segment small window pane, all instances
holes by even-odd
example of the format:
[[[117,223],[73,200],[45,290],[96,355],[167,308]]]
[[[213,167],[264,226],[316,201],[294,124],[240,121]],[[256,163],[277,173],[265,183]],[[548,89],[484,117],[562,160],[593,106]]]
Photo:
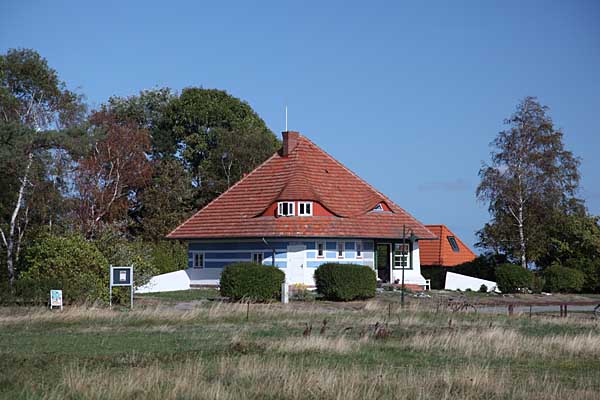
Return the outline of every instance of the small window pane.
[[[319,257],[323,257],[324,253],[324,244],[321,242],[320,241],[317,245],[317,254]]]
[[[337,246],[338,256],[339,258],[343,258],[344,256],[344,243],[342,242],[338,242]]]
[[[362,242],[356,242],[356,253],[357,257],[361,257],[362,255]]]
[[[458,245],[454,236],[448,236],[447,238],[450,244],[453,251],[455,252],[459,252],[460,250]]]

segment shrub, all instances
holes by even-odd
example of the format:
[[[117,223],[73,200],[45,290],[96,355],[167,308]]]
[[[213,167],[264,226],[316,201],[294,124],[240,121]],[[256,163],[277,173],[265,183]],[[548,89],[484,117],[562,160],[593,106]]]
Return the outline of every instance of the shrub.
[[[532,286],[533,274],[532,272],[518,265],[512,264],[502,264],[497,267],[495,272],[496,274],[496,279],[499,290],[505,293],[512,293],[530,288]]]
[[[545,282],[545,290],[551,292],[579,292],[583,288],[585,277],[583,272],[572,268],[564,267],[558,264],[554,264],[544,270],[543,275]]]
[[[327,263],[319,266],[315,272],[315,279],[317,291],[324,296],[327,300],[346,301],[370,298],[375,296],[377,283],[375,272],[367,266],[352,264]]]
[[[479,292],[482,293],[487,293],[488,291],[488,287],[484,284],[482,284],[479,289]]]
[[[151,252],[152,264],[159,274],[167,273],[188,268],[187,267],[188,259],[187,245],[177,241],[161,241],[150,244],[152,248]]]
[[[276,267],[247,262],[241,262],[228,265],[224,269],[221,275],[220,286],[221,295],[229,298],[233,300],[238,300],[246,298],[256,301],[266,301],[279,298],[281,294],[281,287],[285,279],[285,273]]]
[[[48,300],[50,289],[62,289],[64,302],[108,300],[108,263],[98,249],[92,244],[79,235],[63,237],[44,235],[39,238],[30,245],[25,254],[25,263],[28,268],[20,276],[16,288],[17,296],[30,301],[39,302],[44,302]]]

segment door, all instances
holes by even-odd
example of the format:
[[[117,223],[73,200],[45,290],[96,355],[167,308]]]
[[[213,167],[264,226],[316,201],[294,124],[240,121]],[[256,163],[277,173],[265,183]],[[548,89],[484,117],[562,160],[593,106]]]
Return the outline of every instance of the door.
[[[287,247],[287,261],[286,276],[286,280],[288,284],[305,283],[306,262],[305,255],[305,251],[306,247],[303,245],[291,245]]]
[[[378,243],[376,249],[376,264],[377,278],[382,281],[389,283],[390,281],[390,255],[391,245],[387,243]]]

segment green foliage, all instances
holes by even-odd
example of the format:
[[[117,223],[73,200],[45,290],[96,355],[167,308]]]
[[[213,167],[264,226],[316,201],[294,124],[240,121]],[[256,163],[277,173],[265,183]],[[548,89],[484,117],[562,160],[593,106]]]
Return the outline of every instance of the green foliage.
[[[157,242],[147,244],[151,246],[151,255],[152,263],[158,274],[162,274],[187,268],[188,259],[187,246],[185,243],[177,241],[170,241],[164,240]]]
[[[154,263],[152,243],[148,243],[137,240],[129,240],[119,235],[115,230],[105,230],[95,242],[96,245],[105,257],[109,264],[116,266],[125,266],[134,265],[134,284],[136,288],[145,285],[154,276],[158,274],[159,270]]]
[[[35,301],[44,301],[48,299],[50,289],[62,289],[65,302],[74,302],[104,300],[108,299],[108,262],[102,254],[94,245],[78,235],[64,237],[45,235],[36,240],[26,251],[25,258],[28,269],[20,275],[16,289],[18,296]]]
[[[580,271],[584,274],[584,283],[581,289],[586,292],[600,292],[600,221],[598,217],[590,216],[583,210],[577,210],[571,214],[567,215],[556,213],[552,223],[547,230],[550,237],[544,256],[540,259],[539,264],[543,269],[552,265],[557,264]]]
[[[279,146],[279,142],[263,121],[247,103],[221,90],[197,88],[185,88],[178,97],[170,101],[164,112],[160,123],[152,132],[154,152],[160,157],[181,158],[196,188],[194,195],[196,207],[202,206],[240,179],[243,174],[251,171],[276,151]]]
[[[322,294],[327,300],[346,301],[358,299],[365,299],[374,297],[376,293],[376,287],[377,285],[375,272],[367,266],[352,264],[325,263],[319,266],[315,272],[315,280],[318,293]]]
[[[529,289],[532,285],[533,278],[534,274],[530,271],[518,265],[512,264],[501,264],[496,269],[496,280],[499,290],[504,293],[513,293]]]
[[[235,300],[247,299],[262,302],[280,298],[281,293],[281,287],[285,279],[285,273],[276,267],[263,265],[249,262],[241,262],[228,265],[224,269],[221,275],[220,282],[220,289],[222,296]]]
[[[431,285],[432,289],[443,289],[445,285],[446,272],[452,272],[468,276],[487,280],[496,281],[495,269],[497,265],[505,262],[505,257],[499,255],[487,254],[485,255],[481,255],[471,261],[453,267],[427,266],[421,268],[421,272],[424,277],[431,280]]]
[[[484,284],[482,284],[479,289],[479,292],[482,293],[487,293],[488,291],[488,287]]]
[[[579,292],[583,287],[585,278],[584,273],[576,269],[565,267],[558,264],[554,264],[544,270],[543,275],[545,282],[545,290],[549,292],[561,292],[566,293]]]

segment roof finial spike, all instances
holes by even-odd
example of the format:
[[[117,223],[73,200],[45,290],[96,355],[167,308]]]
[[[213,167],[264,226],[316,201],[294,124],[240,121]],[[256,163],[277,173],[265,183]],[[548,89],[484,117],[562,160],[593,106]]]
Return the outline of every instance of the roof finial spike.
[[[285,108],[285,131],[288,131],[288,109],[286,105]]]

